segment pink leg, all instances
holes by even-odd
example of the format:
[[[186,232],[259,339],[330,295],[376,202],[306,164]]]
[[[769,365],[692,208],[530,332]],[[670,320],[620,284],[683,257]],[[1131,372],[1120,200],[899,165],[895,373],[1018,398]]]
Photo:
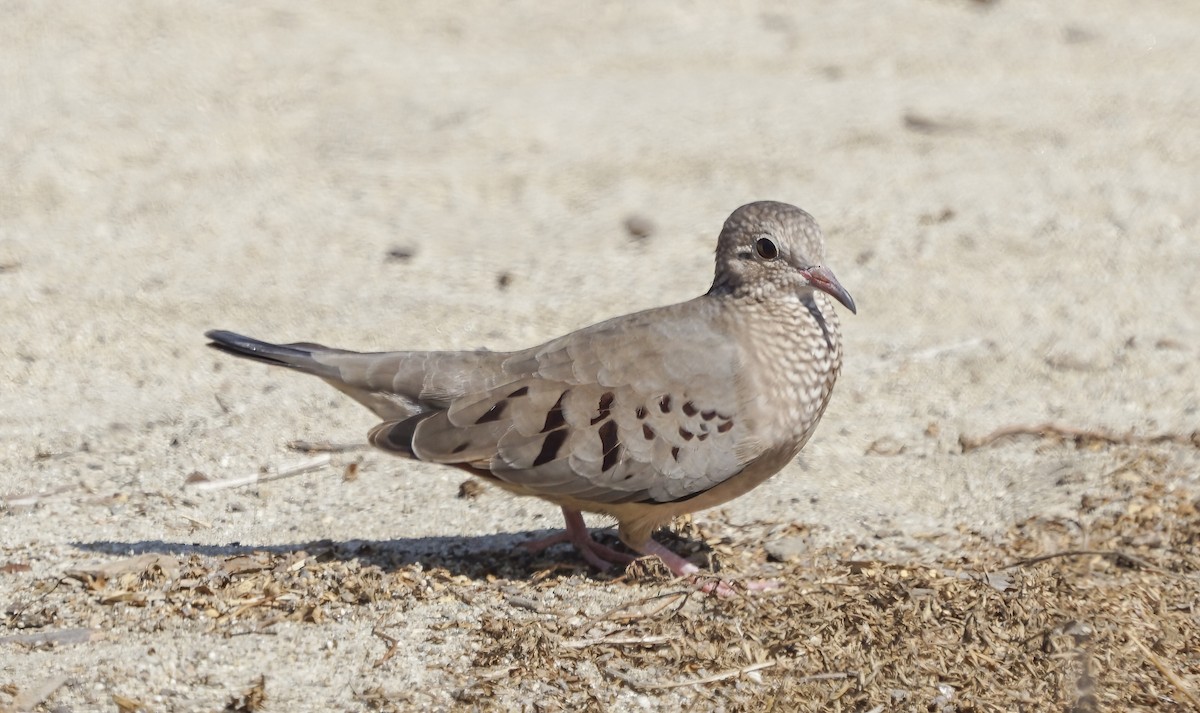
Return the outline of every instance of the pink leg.
[[[566,526],[565,532],[521,544],[531,552],[538,552],[550,546],[566,542],[570,542],[587,562],[598,570],[604,571],[616,564],[627,564],[633,561],[635,557],[609,548],[593,539],[579,511],[563,507],[562,509]]]
[[[705,593],[715,593],[721,596],[733,596],[738,592],[730,582],[713,579],[707,580],[700,584],[696,575],[701,571],[699,567],[685,559],[652,538],[643,545],[634,548],[642,554],[649,556],[657,556],[675,576],[691,578],[699,584],[699,589]],[[780,583],[770,580],[752,580],[737,583],[747,591],[759,591],[777,588]]]

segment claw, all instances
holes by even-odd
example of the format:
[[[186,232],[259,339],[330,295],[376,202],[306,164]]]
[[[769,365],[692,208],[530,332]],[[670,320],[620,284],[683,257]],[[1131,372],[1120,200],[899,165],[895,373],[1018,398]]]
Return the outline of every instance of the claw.
[[[544,538],[522,543],[522,547],[533,554],[556,544],[571,543],[587,563],[602,573],[617,565],[626,565],[638,558],[629,554],[617,551],[595,540],[589,532],[580,511],[562,507],[566,530]],[[643,545],[634,548],[642,555],[658,557],[676,577],[685,578],[704,593],[727,597],[735,596],[748,591],[764,591],[780,587],[781,583],[775,580],[732,581],[706,577],[700,568],[651,538]]]
[[[562,507],[566,527],[566,531],[548,537],[523,543],[522,546],[530,552],[538,552],[550,546],[570,542],[584,559],[593,567],[601,572],[609,570],[615,565],[625,565],[636,559],[634,556],[614,550],[595,540],[591,535],[579,511]]]

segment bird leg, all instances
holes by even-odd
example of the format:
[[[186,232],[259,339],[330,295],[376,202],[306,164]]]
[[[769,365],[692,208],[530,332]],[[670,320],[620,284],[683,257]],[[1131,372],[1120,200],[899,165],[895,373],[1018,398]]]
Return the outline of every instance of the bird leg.
[[[543,538],[522,543],[522,547],[534,554],[554,545],[570,542],[587,562],[599,571],[605,571],[617,564],[626,565],[634,561],[636,557],[612,549],[596,541],[589,532],[580,511],[562,507],[566,531]],[[650,537],[643,545],[628,545],[643,556],[654,556],[659,558],[675,576],[690,579],[696,583],[700,591],[725,596],[735,596],[740,589],[744,591],[759,591],[777,588],[780,582],[772,580],[758,580],[740,581],[736,584],[718,579],[703,579],[700,568]]]
[[[636,558],[628,554],[616,551],[596,541],[589,532],[580,511],[564,507],[562,511],[564,516],[566,528],[564,532],[544,538],[523,543],[523,547],[533,553],[539,552],[553,545],[570,542],[588,563],[600,571],[607,571],[615,564],[628,564]]]

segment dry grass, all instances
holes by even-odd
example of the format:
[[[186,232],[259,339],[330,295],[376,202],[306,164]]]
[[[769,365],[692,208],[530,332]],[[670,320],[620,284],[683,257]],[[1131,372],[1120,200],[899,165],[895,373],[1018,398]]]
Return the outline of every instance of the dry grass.
[[[505,710],[513,701],[538,700],[542,710],[603,710],[619,707],[622,694],[636,693],[650,701],[739,711],[844,710],[1001,711],[1200,710],[1200,524],[1195,497],[1173,488],[1168,459],[1159,450],[1129,448],[1108,495],[1084,499],[1075,518],[1022,521],[1002,538],[959,532],[956,558],[916,565],[864,560],[849,546],[810,552],[805,561],[777,564],[778,590],[729,598],[710,597],[664,577],[653,563],[638,563],[617,582],[586,578],[577,570],[483,559],[459,573],[411,564],[393,566],[368,554],[346,555],[333,546],[308,552],[262,553],[227,558],[193,555],[147,554],[72,572],[61,578],[29,579],[5,614],[6,629],[21,629],[19,646],[53,646],[72,626],[86,633],[117,628],[156,630],[195,626],[221,635],[259,634],[283,619],[319,625],[331,617],[367,617],[450,596],[478,610],[478,620],[463,622],[471,641],[464,661],[444,664],[445,706]],[[688,533],[690,543],[707,545],[729,572],[760,572],[769,568],[758,534],[715,523]],[[378,668],[392,665],[412,643],[394,639],[383,621],[374,631],[380,642]],[[360,692],[360,703],[378,709],[405,709],[404,695],[377,689]],[[261,683],[228,709],[252,710],[261,704]],[[622,601],[617,607],[587,610],[595,601]]]

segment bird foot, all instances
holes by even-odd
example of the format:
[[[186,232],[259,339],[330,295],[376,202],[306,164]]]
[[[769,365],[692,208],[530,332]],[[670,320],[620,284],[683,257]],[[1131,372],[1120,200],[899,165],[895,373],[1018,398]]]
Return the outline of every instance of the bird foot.
[[[562,508],[566,525],[566,531],[548,537],[522,543],[523,547],[531,553],[539,552],[553,545],[570,542],[584,559],[593,567],[601,572],[609,570],[615,565],[625,565],[637,559],[629,554],[617,551],[595,540],[587,529],[582,516],[578,511]]]
[[[735,596],[746,591],[764,591],[780,587],[781,583],[775,580],[757,580],[735,581],[706,577],[699,567],[669,549],[651,538],[646,545],[636,548],[644,555],[658,557],[674,575],[689,580],[700,592],[726,597]]]
[[[525,542],[520,545],[533,554],[558,544],[571,543],[587,563],[602,573],[617,565],[626,565],[636,560],[635,556],[615,550],[595,540],[587,528],[580,511],[564,508],[565,531],[543,538]],[[697,566],[651,538],[646,544],[633,548],[642,555],[657,557],[677,577],[686,579],[697,587],[699,591],[725,597],[734,596],[749,591],[764,591],[780,587],[781,583],[774,580],[760,580],[730,581],[708,576]]]

